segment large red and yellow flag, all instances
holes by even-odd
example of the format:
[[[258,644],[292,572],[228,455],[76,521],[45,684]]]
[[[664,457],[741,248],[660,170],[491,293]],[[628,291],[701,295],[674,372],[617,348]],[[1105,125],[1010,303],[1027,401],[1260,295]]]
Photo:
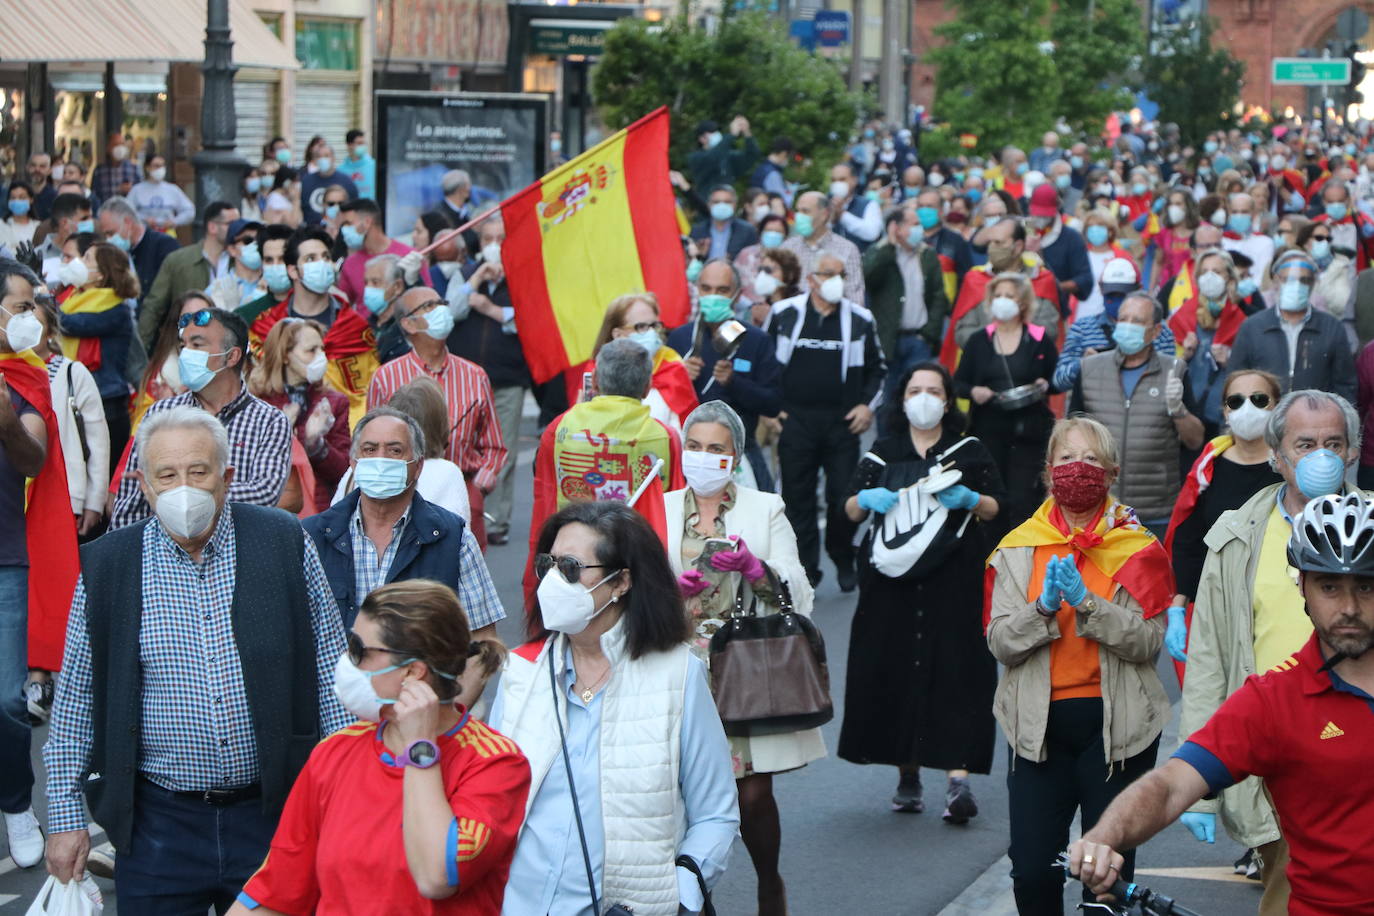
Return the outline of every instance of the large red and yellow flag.
[[[686,321],[690,307],[675,201],[668,175],[669,116],[662,107],[551,172],[500,205],[507,233],[501,253],[526,359],[536,382],[543,382],[590,357],[607,306],[617,295],[649,290],[657,295],[663,323],[670,328]]]

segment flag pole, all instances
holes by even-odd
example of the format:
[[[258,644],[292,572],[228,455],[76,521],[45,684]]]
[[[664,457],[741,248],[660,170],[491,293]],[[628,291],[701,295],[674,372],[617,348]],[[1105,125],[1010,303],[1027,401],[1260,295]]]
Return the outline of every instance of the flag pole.
[[[499,203],[460,226],[442,233],[426,247],[417,252],[422,255],[427,254],[439,246],[488,218],[499,210],[501,206]]]

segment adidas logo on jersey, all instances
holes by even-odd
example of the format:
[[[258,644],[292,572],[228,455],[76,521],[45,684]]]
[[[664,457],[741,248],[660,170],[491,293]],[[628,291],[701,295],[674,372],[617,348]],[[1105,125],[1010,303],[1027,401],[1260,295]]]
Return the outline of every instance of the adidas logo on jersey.
[[[1345,735],[1344,731],[1333,723],[1329,721],[1322,730],[1319,736],[1320,740],[1324,740],[1339,737]]]

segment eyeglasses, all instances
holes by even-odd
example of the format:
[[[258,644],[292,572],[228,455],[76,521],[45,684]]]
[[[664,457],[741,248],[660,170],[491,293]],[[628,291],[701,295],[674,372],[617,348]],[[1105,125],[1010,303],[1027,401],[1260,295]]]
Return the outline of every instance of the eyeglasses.
[[[397,656],[413,657],[413,653],[406,650],[400,650],[381,647],[366,646],[355,632],[350,629],[345,631],[346,647],[348,656],[354,665],[360,665],[368,651],[383,652]]]
[[[576,557],[568,555],[555,556],[548,553],[536,554],[534,567],[538,578],[542,580],[547,575],[548,571],[556,566],[562,576],[568,583],[573,584],[580,582],[582,571],[589,568],[607,568],[606,564],[585,564]]]
[[[179,316],[177,324],[178,330],[183,330],[188,326],[192,324],[198,327],[205,327],[215,318],[214,310],[207,308]]]
[[[1330,241],[1332,237],[1329,235],[1319,235],[1314,234],[1310,237],[1314,241]]]
[[[1261,410],[1268,409],[1271,403],[1271,396],[1264,392],[1253,392],[1248,397],[1249,401]],[[1228,409],[1234,411],[1240,409],[1247,400],[1247,396],[1236,393],[1227,396],[1224,402]]]
[[[658,321],[651,322],[641,322],[624,326],[638,333],[643,333],[649,331],[661,332],[664,328],[663,322]]]
[[[423,303],[412,310],[406,313],[403,317],[409,318],[436,307],[449,305],[445,300],[439,299]]]

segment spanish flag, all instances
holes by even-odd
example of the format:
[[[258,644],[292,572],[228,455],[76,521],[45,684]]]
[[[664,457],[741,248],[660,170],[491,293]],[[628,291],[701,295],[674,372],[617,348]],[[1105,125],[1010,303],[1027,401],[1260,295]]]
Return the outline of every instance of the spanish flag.
[[[670,328],[687,321],[690,305],[674,195],[668,177],[669,116],[666,106],[651,113],[521,191],[500,206],[507,233],[501,250],[524,352],[535,382],[543,383],[565,369],[589,359],[608,303],[617,296],[630,292],[651,291],[657,295],[663,323]]]
[[[0,379],[37,410],[46,428],[46,458],[38,476],[27,482],[25,518],[29,560],[28,605],[28,667],[58,672],[62,662],[68,613],[80,568],[76,535],[58,426],[52,407],[50,385],[44,363],[30,349],[19,353],[0,352]]]

